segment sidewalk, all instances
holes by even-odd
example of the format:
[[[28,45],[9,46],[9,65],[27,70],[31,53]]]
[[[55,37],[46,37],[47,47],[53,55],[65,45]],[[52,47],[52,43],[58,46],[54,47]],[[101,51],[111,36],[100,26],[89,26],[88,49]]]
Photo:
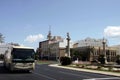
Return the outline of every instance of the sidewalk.
[[[91,70],[79,68],[74,68],[66,66],[60,66],[57,64],[52,64],[48,66],[54,67],[67,69],[79,71],[89,72],[94,73],[96,73],[108,75],[116,76],[120,77],[120,73],[111,72],[99,71],[95,70]]]

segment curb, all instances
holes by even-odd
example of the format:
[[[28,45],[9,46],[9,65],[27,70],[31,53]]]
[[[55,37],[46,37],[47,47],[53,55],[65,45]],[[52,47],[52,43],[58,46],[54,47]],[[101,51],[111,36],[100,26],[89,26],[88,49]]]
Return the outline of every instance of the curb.
[[[48,66],[54,67],[67,69],[72,70],[81,71],[94,73],[104,74],[107,75],[116,76],[120,77],[120,73],[108,72],[101,71],[91,70],[84,69],[74,68],[64,66],[60,66],[57,64],[52,64]]]

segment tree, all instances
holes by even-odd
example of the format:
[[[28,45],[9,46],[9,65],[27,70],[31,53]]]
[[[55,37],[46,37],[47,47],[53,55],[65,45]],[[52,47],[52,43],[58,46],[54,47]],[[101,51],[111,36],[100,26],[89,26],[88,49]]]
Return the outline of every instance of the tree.
[[[0,54],[0,60],[3,60],[4,58],[4,54]]]
[[[39,56],[38,53],[35,53],[35,60],[39,60]]]
[[[0,43],[4,43],[4,35],[3,37],[2,33],[0,33]]]
[[[98,62],[99,60],[101,64],[105,64],[105,60],[104,55],[99,55],[98,60]]]
[[[116,58],[116,63],[119,64],[120,64],[120,55],[117,55]]]
[[[71,56],[73,61],[76,60],[77,60],[77,57],[80,61],[82,58],[82,54],[79,54],[81,53],[77,50],[73,50],[72,48],[71,52]]]

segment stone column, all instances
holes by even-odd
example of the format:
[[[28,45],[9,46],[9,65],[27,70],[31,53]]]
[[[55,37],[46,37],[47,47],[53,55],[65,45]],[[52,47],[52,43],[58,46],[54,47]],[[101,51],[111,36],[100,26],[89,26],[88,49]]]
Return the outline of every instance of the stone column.
[[[67,51],[68,57],[72,57],[70,55],[70,37],[68,32],[67,35]]]
[[[103,43],[102,41],[103,45],[103,53],[105,60],[105,65],[107,62],[106,51],[106,42],[104,38],[103,39]]]

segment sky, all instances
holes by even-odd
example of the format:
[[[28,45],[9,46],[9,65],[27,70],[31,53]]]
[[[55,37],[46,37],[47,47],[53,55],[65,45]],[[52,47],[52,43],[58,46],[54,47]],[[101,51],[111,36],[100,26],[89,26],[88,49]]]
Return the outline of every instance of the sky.
[[[51,31],[53,36],[61,36],[65,39],[68,31],[69,33],[72,41],[75,41],[84,39],[88,37],[94,38],[96,39],[100,39],[104,37],[108,40],[109,44],[107,45],[116,45],[120,44],[120,0],[0,0],[0,33],[2,33],[3,34],[5,38],[5,42],[8,43],[12,42],[22,44],[20,45],[30,46],[36,48],[39,46],[39,42],[45,40],[49,30],[49,26],[51,26]]]

